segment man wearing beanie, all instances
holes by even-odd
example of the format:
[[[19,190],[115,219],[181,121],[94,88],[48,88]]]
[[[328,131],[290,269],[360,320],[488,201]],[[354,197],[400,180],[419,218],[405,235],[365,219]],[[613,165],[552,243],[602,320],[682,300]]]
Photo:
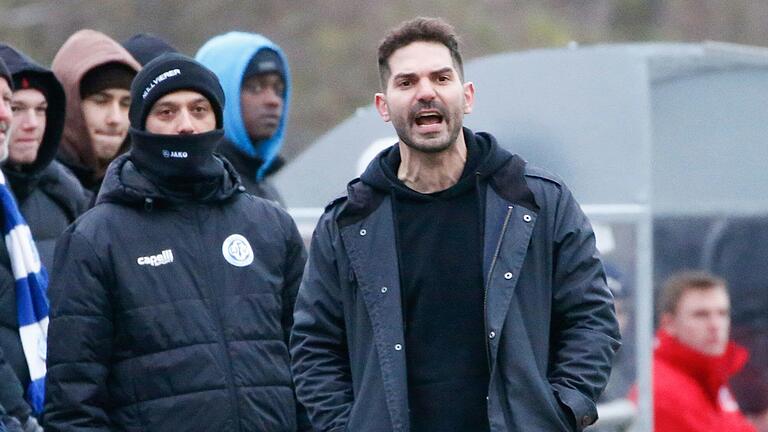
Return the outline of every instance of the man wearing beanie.
[[[43,431],[32,413],[31,405],[24,398],[25,388],[20,381],[15,366],[9,363],[9,358],[14,352],[6,355],[6,351],[21,347],[21,342],[19,338],[19,327],[16,310],[15,281],[12,272],[3,265],[0,270],[0,430],[18,431],[33,432]],[[1,56],[0,58],[0,160],[7,158],[7,147],[11,132],[12,115],[11,107],[13,83],[12,76]],[[15,207],[15,202],[11,196],[4,196],[2,208]],[[3,211],[2,221],[5,226],[8,221]],[[24,354],[19,352],[20,362],[24,362]],[[4,243],[0,252],[7,255]],[[13,320],[12,326],[5,325],[9,320]],[[5,186],[0,184],[0,188]]]
[[[258,196],[282,203],[282,199],[275,188],[267,179],[281,168],[283,163],[278,154],[283,143],[290,99],[290,75],[286,59],[280,47],[262,35],[239,32],[231,32],[213,38],[201,47],[196,55],[196,59],[215,72],[219,78],[229,101],[224,113],[226,139],[219,151],[233,163],[248,191]]]
[[[130,83],[141,66],[121,45],[104,34],[93,30],[79,30],[64,43],[53,60],[52,69],[62,85],[66,94],[66,118],[58,158],[65,165],[75,174],[85,188],[97,193],[107,168],[111,161],[129,148],[128,131],[128,108],[130,104]]]
[[[94,208],[73,224],[63,235],[57,248],[50,295],[52,303],[46,401],[46,430],[243,431],[297,431],[297,411],[289,365],[287,340],[292,321],[292,310],[305,259],[302,240],[291,218],[274,203],[246,194],[232,165],[213,152],[225,133],[222,129],[224,94],[215,75],[197,62],[179,54],[165,54],[148,63],[132,83],[130,108],[132,149],[111,163]]]

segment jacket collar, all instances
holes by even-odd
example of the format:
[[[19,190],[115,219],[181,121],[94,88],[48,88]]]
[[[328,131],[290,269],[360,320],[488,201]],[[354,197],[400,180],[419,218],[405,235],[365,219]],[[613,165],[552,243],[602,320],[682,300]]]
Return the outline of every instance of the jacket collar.
[[[703,386],[709,396],[716,400],[720,388],[727,383],[730,377],[743,368],[747,361],[749,355],[746,349],[732,341],[728,343],[725,353],[719,356],[706,355],[683,344],[679,340],[663,330],[658,330],[657,335],[657,345],[654,352],[655,358],[669,364],[694,379]]]
[[[491,134],[483,132],[474,134],[469,128],[464,128],[465,139],[486,147],[484,159],[478,169],[478,176],[482,181],[487,180],[496,193],[510,203],[515,204],[536,212],[539,208],[525,178],[526,161],[519,156],[510,153],[499,146],[495,138]],[[345,206],[338,216],[339,226],[344,226],[364,218],[379,206],[387,192],[381,185],[386,183],[386,176],[382,173],[381,161],[386,159],[394,148],[390,147],[379,153],[369,165],[361,177],[350,182],[347,187],[347,201]]]

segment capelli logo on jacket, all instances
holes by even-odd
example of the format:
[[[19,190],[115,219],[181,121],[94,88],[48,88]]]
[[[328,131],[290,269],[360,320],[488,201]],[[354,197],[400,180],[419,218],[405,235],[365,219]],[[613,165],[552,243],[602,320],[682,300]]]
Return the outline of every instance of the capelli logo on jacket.
[[[149,265],[155,267],[171,263],[175,260],[171,249],[165,249],[161,253],[156,255],[144,256],[137,258],[137,263],[140,265]]]

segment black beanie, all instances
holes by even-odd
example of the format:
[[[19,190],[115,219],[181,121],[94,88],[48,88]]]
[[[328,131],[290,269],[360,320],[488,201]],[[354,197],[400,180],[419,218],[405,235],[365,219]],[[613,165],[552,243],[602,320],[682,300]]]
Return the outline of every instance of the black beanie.
[[[282,58],[273,50],[268,48],[263,48],[254,55],[247,66],[243,75],[244,80],[258,74],[273,73],[278,73],[284,81],[285,79],[285,69]]]
[[[13,77],[13,86],[15,90],[32,89],[39,91],[47,99],[49,98],[48,91],[50,83],[46,76],[36,72],[24,71],[26,72],[16,73]]]
[[[155,58],[165,53],[174,53],[179,51],[162,39],[156,36],[144,33],[139,33],[126,40],[122,45],[139,63],[143,66]]]
[[[114,62],[110,62],[93,68],[84,75],[80,82],[80,96],[82,100],[89,96],[111,88],[130,89],[131,82],[136,73],[132,68],[122,63]]]
[[[11,74],[4,61],[1,57],[0,59],[0,78],[2,78],[6,79],[8,85],[13,91],[14,85],[13,87],[13,82]]]
[[[132,99],[129,114],[131,126],[139,130],[145,130],[145,121],[152,107],[158,99],[169,93],[180,90],[191,90],[199,92],[209,100],[215,113],[217,130],[223,128],[223,119],[224,93],[218,79],[214,73],[198,62],[184,55],[176,53],[165,53],[146,64],[133,81],[131,88]]]

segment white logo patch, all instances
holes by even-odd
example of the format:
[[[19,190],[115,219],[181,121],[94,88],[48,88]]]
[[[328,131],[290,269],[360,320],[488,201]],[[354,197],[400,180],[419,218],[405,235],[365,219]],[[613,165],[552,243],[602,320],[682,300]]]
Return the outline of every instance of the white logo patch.
[[[145,256],[137,258],[137,263],[140,265],[147,265],[155,267],[160,266],[166,264],[172,263],[174,260],[173,254],[171,249],[165,249],[160,254],[148,256]]]
[[[227,262],[237,267],[244,267],[250,265],[254,259],[254,255],[251,246],[245,237],[239,234],[232,234],[225,239],[222,246],[222,253]]]
[[[142,94],[142,99],[146,99],[146,98],[149,93],[156,85],[165,80],[171,77],[177,76],[181,74],[180,69],[173,69],[164,72],[154,78],[145,89]]]
[[[178,151],[162,150],[162,156],[166,158],[187,158],[188,156],[188,152],[182,151]]]

